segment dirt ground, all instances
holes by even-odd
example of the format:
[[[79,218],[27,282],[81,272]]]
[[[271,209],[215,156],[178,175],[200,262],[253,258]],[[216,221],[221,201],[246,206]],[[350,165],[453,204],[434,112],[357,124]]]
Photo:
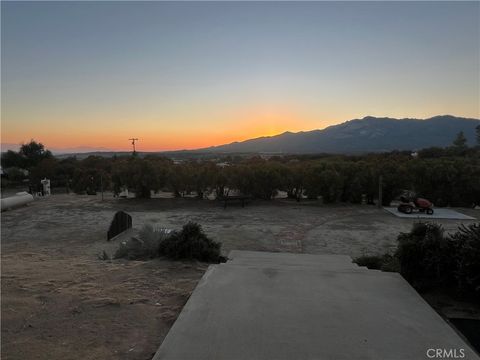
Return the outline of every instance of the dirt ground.
[[[151,359],[208,265],[196,262],[176,262],[160,259],[148,261],[101,261],[97,256],[104,250],[111,254],[118,245],[118,240],[106,242],[106,232],[115,211],[124,210],[133,216],[134,231],[149,222],[167,228],[178,229],[188,221],[195,221],[201,224],[208,235],[221,243],[225,256],[232,249],[262,250],[312,253],[347,254],[353,256],[382,253],[395,250],[397,233],[409,230],[414,220],[397,218],[381,209],[366,205],[350,206],[342,205],[324,206],[315,201],[298,203],[285,200],[266,202],[257,201],[243,208],[235,204],[224,209],[214,201],[190,199],[154,199],[143,201],[132,199],[113,199],[109,197],[101,202],[99,196],[81,196],[64,194],[38,199],[29,206],[2,213],[1,243],[1,291],[1,355],[4,360],[29,359],[51,360],[62,359],[129,359],[144,360]],[[459,224],[472,222],[467,220],[440,220],[447,231],[455,230]],[[463,213],[479,218],[480,210],[462,209]]]

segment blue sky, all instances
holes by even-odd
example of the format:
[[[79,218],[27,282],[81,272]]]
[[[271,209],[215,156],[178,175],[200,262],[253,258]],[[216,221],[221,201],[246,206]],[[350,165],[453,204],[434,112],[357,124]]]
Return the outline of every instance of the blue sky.
[[[193,148],[283,132],[315,129],[367,115],[426,118],[440,113],[479,118],[480,30],[480,13],[479,2],[93,2],[2,2],[2,143],[17,143],[35,138],[53,147],[86,146],[116,148],[128,148],[128,136],[140,137],[145,150]]]

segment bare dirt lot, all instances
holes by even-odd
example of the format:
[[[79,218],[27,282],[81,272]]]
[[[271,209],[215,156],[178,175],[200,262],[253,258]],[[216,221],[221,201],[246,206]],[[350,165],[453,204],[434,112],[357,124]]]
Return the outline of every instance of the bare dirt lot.
[[[167,228],[178,229],[189,220],[200,223],[211,238],[222,243],[222,249],[225,255],[232,249],[238,249],[317,253],[347,254],[353,256],[382,253],[395,250],[397,233],[408,231],[415,220],[397,218],[381,209],[370,206],[325,206],[315,202],[298,203],[285,200],[252,203],[244,208],[235,204],[224,209],[214,201],[187,199],[154,199],[143,201],[132,199],[107,199],[103,202],[96,196],[55,195],[35,201],[29,206],[2,213],[1,225],[2,269],[1,303],[2,337],[1,351],[2,359],[97,359],[151,359],[208,265],[195,262],[176,262],[160,259],[148,261],[102,261],[96,256],[104,250],[111,254],[118,245],[118,240],[107,243],[106,232],[115,211],[124,210],[132,215],[135,230],[147,223],[154,223]],[[459,224],[472,221],[440,220],[446,230],[455,230]],[[462,213],[479,218],[479,210],[462,209]]]

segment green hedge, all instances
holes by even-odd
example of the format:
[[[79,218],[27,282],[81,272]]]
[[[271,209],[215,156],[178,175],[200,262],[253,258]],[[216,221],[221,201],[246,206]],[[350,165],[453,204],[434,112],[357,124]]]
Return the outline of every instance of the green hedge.
[[[401,233],[398,237],[398,246],[396,252],[392,255],[387,254],[378,256],[363,256],[355,259],[355,262],[361,266],[365,266],[371,269],[377,269],[385,271],[397,271],[418,290],[439,289],[455,290],[462,293],[475,295],[480,297],[480,224],[461,225],[455,233],[446,235],[442,226],[434,223],[415,223],[409,233]]]

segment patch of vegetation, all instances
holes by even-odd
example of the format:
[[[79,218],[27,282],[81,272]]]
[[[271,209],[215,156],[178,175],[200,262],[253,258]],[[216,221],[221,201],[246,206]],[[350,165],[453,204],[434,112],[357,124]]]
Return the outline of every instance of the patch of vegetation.
[[[198,199],[205,199],[205,194],[216,193],[219,197],[236,192],[253,198],[271,200],[280,192],[286,192],[290,198],[299,200],[306,196],[311,199],[322,198],[325,203],[347,202],[360,203],[364,197],[369,205],[377,199],[380,175],[382,177],[383,205],[387,205],[406,189],[412,190],[418,195],[428,199],[437,206],[480,206],[480,145],[468,148],[464,134],[459,133],[453,140],[452,146],[441,148],[425,148],[414,155],[409,151],[394,151],[387,153],[375,153],[352,156],[328,154],[272,156],[268,159],[257,156],[228,156],[201,154],[184,154],[183,162],[175,162],[171,159],[156,154],[142,155],[126,155],[108,157],[90,156],[81,160],[72,157],[63,159],[54,157],[42,144],[34,141],[23,145],[19,152],[7,151],[1,155],[1,164],[4,171],[2,186],[24,185],[23,181],[28,179],[33,187],[39,185],[39,181],[45,177],[50,178],[52,188],[65,187],[81,194],[103,190],[118,193],[124,188],[134,192],[137,198],[150,198],[152,192],[160,190],[173,192],[177,198],[196,192]]]
[[[445,236],[443,228],[439,224],[431,223],[415,223],[410,233],[401,233],[398,237],[398,248],[396,254],[400,264],[400,271],[403,277],[417,288],[439,287],[446,287],[454,284],[455,262],[455,248],[454,244],[449,237]]]
[[[364,266],[370,269],[379,270],[389,272],[399,272],[400,268],[398,260],[396,256],[389,254],[385,254],[383,255],[365,255],[355,258],[354,261],[356,263],[360,266]]]
[[[458,231],[450,235],[446,235],[441,225],[433,223],[416,223],[410,232],[398,235],[398,248],[394,254],[376,255],[365,255],[354,260],[359,266],[386,271],[397,271],[416,288],[422,291],[435,289],[444,290],[456,290],[460,293],[480,296],[480,224],[461,225]]]
[[[432,287],[454,289],[462,293],[480,296],[480,224],[461,225],[458,231],[450,235],[445,235],[440,225],[434,224],[415,224],[411,232],[399,236],[399,245],[397,253],[401,266],[401,274],[417,288],[423,289]]]
[[[140,231],[138,238],[133,237],[126,241],[121,243],[114,255],[114,259],[123,258],[131,260],[142,260],[151,259],[159,256],[159,249],[160,245],[169,235],[168,231],[164,229],[157,229],[148,223]]]
[[[371,269],[380,270],[380,269],[382,265],[382,260],[383,256],[379,255],[364,255],[354,259],[354,263],[358,264],[359,266],[363,266],[369,268],[367,269]]]
[[[455,274],[459,289],[465,292],[472,292],[480,296],[480,223],[478,224],[472,224],[468,226],[462,225],[456,233],[451,236],[453,242],[456,249],[455,254],[456,265]]]
[[[176,260],[184,259],[189,260],[197,260],[207,262],[221,262],[226,260],[220,255],[221,244],[210,239],[206,235],[198,223],[189,222],[179,231],[169,232],[164,229],[157,229],[150,225],[145,225],[140,232],[138,238],[134,237],[125,242],[121,243],[114,256],[115,259],[124,258],[131,260],[145,260],[163,256]]]
[[[210,239],[206,235],[203,231],[202,227],[196,223],[190,222],[183,226],[181,231],[176,231],[172,233],[160,243],[159,250],[159,254],[172,259],[194,259],[206,262],[218,262],[223,261],[220,252],[221,244]]]

